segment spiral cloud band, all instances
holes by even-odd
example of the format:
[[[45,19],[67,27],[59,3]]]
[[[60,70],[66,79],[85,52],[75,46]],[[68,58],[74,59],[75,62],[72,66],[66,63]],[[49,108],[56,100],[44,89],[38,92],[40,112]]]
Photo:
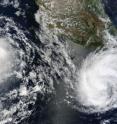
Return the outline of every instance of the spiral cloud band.
[[[15,52],[11,46],[8,42],[9,41],[5,41],[7,40],[2,38],[0,40],[0,83],[3,83],[6,78],[10,76],[11,76],[11,74],[12,70],[15,65],[15,60],[17,59],[14,59],[15,53]]]
[[[83,108],[89,108],[84,111],[93,112],[101,112],[109,110],[113,108],[117,107],[117,49],[115,48],[109,48],[111,49],[103,50],[102,50],[98,53],[93,53],[87,57],[83,64],[79,73],[79,83],[77,87],[78,95],[78,100],[81,102],[79,103],[85,107]]]

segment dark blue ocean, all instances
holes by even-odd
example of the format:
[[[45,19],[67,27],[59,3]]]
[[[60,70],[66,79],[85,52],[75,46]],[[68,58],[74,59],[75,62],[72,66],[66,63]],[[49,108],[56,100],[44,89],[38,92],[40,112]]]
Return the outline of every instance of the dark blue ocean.
[[[7,38],[12,40],[15,42],[9,42],[16,51],[18,59],[20,62],[16,65],[15,72],[21,72],[22,75],[21,78],[17,77],[15,74],[7,79],[4,84],[0,84],[0,104],[2,104],[2,107],[0,107],[0,124],[117,124],[117,110],[111,110],[106,112],[102,114],[98,113],[92,114],[88,114],[80,112],[71,106],[66,104],[63,100],[66,94],[66,90],[63,78],[65,73],[64,68],[68,67],[66,60],[62,55],[62,51],[58,52],[57,51],[60,42],[61,45],[64,41],[64,37],[59,37],[57,42],[53,40],[51,46],[44,42],[38,35],[41,31],[40,24],[36,22],[35,18],[35,14],[39,8],[34,0],[0,0],[0,38]],[[103,0],[104,7],[105,11],[110,18],[116,28],[117,26],[117,0]],[[50,48],[52,52],[51,58],[52,64],[45,60],[45,56]],[[19,94],[22,85],[23,86],[26,87],[28,94],[29,95],[23,96]],[[42,91],[34,90],[37,86],[43,86]],[[50,82],[52,79],[54,90],[50,88]],[[25,67],[20,65],[22,61],[25,62]],[[48,42],[50,41],[49,37],[46,37],[45,41]],[[57,65],[59,71],[54,70]],[[5,115],[8,111],[10,113]],[[21,50],[23,54],[21,56]],[[24,69],[19,69],[22,67]],[[54,67],[54,63],[56,63]],[[32,75],[35,74],[36,76]]]

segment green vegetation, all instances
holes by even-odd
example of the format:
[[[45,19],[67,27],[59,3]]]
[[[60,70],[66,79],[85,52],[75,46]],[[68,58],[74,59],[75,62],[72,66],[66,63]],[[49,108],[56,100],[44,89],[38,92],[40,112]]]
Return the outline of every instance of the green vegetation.
[[[106,16],[104,12],[103,7],[100,0],[59,0],[36,0],[40,7],[40,8],[44,8],[43,9],[51,19],[49,20],[51,21],[46,22],[49,29],[51,30],[55,28],[56,28],[60,29],[60,33],[59,31],[58,34],[59,36],[60,34],[70,38],[73,42],[75,42],[84,46],[95,46],[93,47],[102,46],[103,44],[103,32],[106,28],[110,28],[110,31],[113,35],[116,31],[116,30],[113,26],[109,27],[101,18],[106,18]],[[61,32],[61,30],[62,30],[64,31]]]

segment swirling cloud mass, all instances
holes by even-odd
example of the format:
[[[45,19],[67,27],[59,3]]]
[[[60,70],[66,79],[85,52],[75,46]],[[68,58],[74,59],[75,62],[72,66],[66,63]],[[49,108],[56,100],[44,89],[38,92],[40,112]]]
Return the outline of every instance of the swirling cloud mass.
[[[79,83],[77,87],[78,95],[78,99],[83,106],[89,109],[85,110],[88,112],[103,112],[111,109],[115,107],[117,107],[117,48],[108,48],[110,49],[102,50],[97,53],[95,52],[89,55],[84,61],[80,70],[79,75]]]

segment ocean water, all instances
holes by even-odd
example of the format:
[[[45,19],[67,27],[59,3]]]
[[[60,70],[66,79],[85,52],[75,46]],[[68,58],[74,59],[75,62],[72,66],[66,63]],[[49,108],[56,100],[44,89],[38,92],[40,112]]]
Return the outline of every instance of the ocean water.
[[[104,31],[104,36],[106,40],[103,48],[98,48],[95,50],[91,48],[88,49],[78,44],[72,43],[71,39],[56,34],[61,31],[57,29],[51,30],[47,27],[47,23],[49,19],[47,13],[41,10],[36,3],[32,0],[0,0],[0,124],[116,124],[117,122],[117,108],[117,98],[116,96],[117,92],[116,83],[117,75],[116,77],[117,69],[117,59],[116,36],[111,35],[108,30]],[[107,0],[109,1],[104,1],[105,9],[107,13],[112,21],[116,26],[116,2],[112,0]]]

